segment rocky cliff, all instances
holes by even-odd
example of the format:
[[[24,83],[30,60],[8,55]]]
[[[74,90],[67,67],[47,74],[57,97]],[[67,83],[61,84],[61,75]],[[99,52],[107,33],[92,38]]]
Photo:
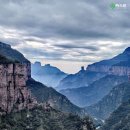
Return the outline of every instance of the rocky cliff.
[[[4,111],[2,112],[8,113],[12,111],[13,110],[20,110],[26,108],[30,108],[34,106],[36,102],[34,98],[32,97],[31,93],[26,86],[26,82],[28,79],[28,65],[19,63],[2,64],[1,62],[0,67],[0,101],[0,108],[1,112]]]
[[[87,70],[87,71],[102,72],[106,73],[107,74],[117,75],[121,76],[128,75],[130,74],[130,47],[126,48],[124,52],[118,55],[111,59],[105,60],[99,62],[93,63],[95,64],[88,65]]]
[[[32,97],[31,93],[28,89],[26,85],[26,81],[31,77],[31,65],[30,63],[22,54],[15,50],[11,48],[11,46],[0,42],[0,112],[1,114],[5,113],[9,113],[12,111],[17,111],[26,108],[31,108],[36,104],[36,100]]]
[[[27,107],[34,106],[36,102],[31,95],[31,92],[35,98],[38,102],[39,103],[48,103],[53,107],[64,112],[77,113],[80,115],[83,113],[83,110],[80,108],[71,103],[67,98],[53,89],[46,86],[32,79],[31,78],[31,65],[29,61],[20,53],[16,50],[12,49],[11,46],[3,43],[0,43],[0,77],[1,81],[0,86],[0,106],[1,111],[8,112],[9,112],[15,109],[20,110]],[[48,72],[52,73],[53,68],[49,69],[51,67],[45,67],[44,72]],[[57,70],[56,68],[55,73],[59,72],[58,68]],[[41,72],[41,68],[39,71]]]
[[[31,129],[38,130],[48,130],[52,129],[59,130],[57,129],[70,130],[95,130],[95,129],[92,123],[89,118],[85,119],[82,120],[79,116],[73,116],[68,113],[79,114],[79,115],[83,114],[84,110],[74,105],[64,96],[56,91],[52,88],[49,88],[42,84],[32,79],[31,78],[31,69],[30,62],[20,53],[9,46],[3,43],[0,43],[0,130],[6,130],[4,129],[10,130],[15,129],[19,130],[28,129],[33,130]],[[65,112],[67,113],[63,113],[59,111],[60,110]],[[33,97],[36,96],[36,99]],[[54,110],[57,108],[58,110]],[[34,95],[30,94],[33,93]],[[54,108],[50,107],[53,106]]]

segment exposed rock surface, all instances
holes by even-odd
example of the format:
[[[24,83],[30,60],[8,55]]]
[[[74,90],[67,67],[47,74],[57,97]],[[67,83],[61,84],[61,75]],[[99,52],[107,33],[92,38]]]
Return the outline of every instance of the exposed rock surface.
[[[129,47],[127,48],[126,48],[124,52],[118,55],[113,58],[108,60],[104,60],[90,65],[88,65],[87,70],[90,71],[99,72],[103,72],[107,74],[120,75],[118,76],[129,75],[130,73],[130,47]]]
[[[19,63],[13,63],[11,64],[0,64],[0,97],[0,108],[1,110],[6,112],[10,112],[14,109],[19,110],[23,109],[27,107],[32,107],[37,102],[32,98],[31,93],[28,89],[26,85],[26,81],[28,80],[28,65]]]
[[[31,94],[26,85],[26,81],[31,77],[31,67],[30,63],[22,54],[15,50],[10,47],[12,46],[2,43],[0,43],[0,110],[1,114],[5,113],[9,113],[12,111],[16,111],[21,110],[25,108],[31,108],[36,105],[36,101],[34,98]]]
[[[51,105],[54,107],[57,106],[60,111],[62,107],[63,111],[70,112],[77,114],[81,112],[82,114],[82,109],[74,105],[64,96],[57,92],[52,88],[49,88],[40,83],[37,82],[31,79],[31,69],[30,62],[24,58],[24,56],[15,50],[14,50],[9,46],[5,44],[1,43],[0,44],[0,129],[3,130],[38,130],[62,130],[95,130],[95,128],[93,124],[90,120],[89,118],[83,119],[76,115],[74,115],[67,113],[63,113],[59,111],[52,108]],[[45,104],[39,105],[38,106],[36,99],[32,96],[31,92],[37,96],[37,100],[39,97],[39,103],[43,103]],[[28,89],[29,88],[33,91],[29,91]],[[50,104],[46,104],[46,102],[48,103]],[[32,80],[31,82],[29,81]],[[45,92],[43,91],[46,90]]]
[[[13,49],[9,46],[3,43],[1,44],[0,53],[0,77],[1,81],[0,86],[0,92],[1,100],[0,98],[1,106],[0,104],[1,109],[7,112],[10,112],[12,109],[17,107],[18,110],[20,110],[26,107],[28,107],[35,104],[36,101],[35,101],[31,95],[31,93],[35,96],[38,103],[48,103],[53,107],[64,112],[68,112],[81,115],[84,113],[84,110],[71,103],[67,98],[52,88],[47,87],[41,83],[34,81],[36,80],[31,79],[31,69],[30,62],[20,53]],[[46,71],[51,73],[53,69],[55,68],[51,67],[52,70],[48,70],[48,66],[47,69],[45,66],[44,72],[46,72]],[[55,69],[55,73],[59,72],[59,70],[57,69]],[[13,55],[11,55],[7,54],[9,53]],[[31,92],[28,91],[30,90]],[[2,50],[2,54],[1,52]],[[29,101],[29,105],[28,103]]]
[[[85,69],[81,69],[78,73],[69,75],[62,80],[60,82],[58,86],[57,85],[57,90],[61,90],[71,88],[78,88],[86,86],[86,87],[92,83],[93,82],[107,75],[113,75],[122,76],[126,76],[130,75],[130,47],[127,47],[124,52],[118,55],[111,59],[105,60],[88,65],[88,66],[85,71]]]

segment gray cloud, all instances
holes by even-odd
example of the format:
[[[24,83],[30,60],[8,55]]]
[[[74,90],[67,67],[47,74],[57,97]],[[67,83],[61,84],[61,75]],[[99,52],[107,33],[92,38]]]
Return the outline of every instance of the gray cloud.
[[[122,51],[125,47],[129,46],[130,38],[130,14],[129,16],[130,8],[130,4],[129,0],[121,1],[123,0],[118,0],[117,3],[127,3],[127,9],[118,9],[112,10],[109,5],[114,1],[110,0],[105,0],[101,1],[93,0],[40,0],[0,0],[0,38],[1,40],[10,44],[15,48],[19,50],[25,54],[29,59],[37,57],[52,60],[76,61],[85,62],[92,62],[113,56]],[[114,51],[111,50],[114,49]]]
[[[69,43],[67,44],[54,45],[57,47],[63,48],[64,50],[64,48],[67,49],[74,49],[78,48],[81,49],[85,49],[93,51],[98,51],[99,49],[99,47],[97,46],[86,45],[82,45],[70,44]]]

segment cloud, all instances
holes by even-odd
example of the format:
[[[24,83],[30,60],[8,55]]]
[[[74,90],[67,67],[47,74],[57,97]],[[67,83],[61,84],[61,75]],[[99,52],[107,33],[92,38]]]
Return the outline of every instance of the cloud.
[[[69,43],[65,44],[55,45],[57,47],[65,49],[77,49],[75,48],[80,49],[84,49],[88,50],[95,51],[99,50],[99,47],[98,46],[86,45],[80,45],[70,44]]]
[[[127,0],[125,1],[119,0],[118,3],[123,3],[123,2],[127,4],[127,8],[123,9],[122,8],[113,10],[110,8],[111,0],[98,1],[96,0],[50,0],[52,1],[46,0],[0,0],[0,40],[6,42],[10,44],[15,48],[19,50],[27,56],[30,60],[38,58],[39,59],[67,61],[84,62],[88,63],[111,57],[122,51],[125,47],[129,46],[130,38],[130,22],[130,14],[129,16],[130,8],[130,2]]]

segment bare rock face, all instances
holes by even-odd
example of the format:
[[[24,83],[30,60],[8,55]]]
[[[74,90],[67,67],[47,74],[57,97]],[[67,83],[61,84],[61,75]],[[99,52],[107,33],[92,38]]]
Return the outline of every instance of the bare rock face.
[[[88,65],[87,70],[89,71],[98,72],[115,75],[122,76],[126,76],[130,75],[130,47],[129,47],[125,49],[124,52],[116,56],[111,59],[105,60],[103,60],[99,62],[94,63],[90,65]]]
[[[90,71],[98,72],[105,73],[110,73],[110,70],[111,66],[105,65],[97,65],[93,64],[95,65],[88,65],[87,70]]]
[[[129,76],[130,72],[130,67],[120,66],[114,66],[110,68],[112,69],[111,70],[110,73],[116,75],[123,76],[127,75],[125,76]]]
[[[26,86],[26,82],[31,75],[30,66],[29,64],[15,63],[11,63],[9,64],[0,64],[0,113],[8,113],[12,111],[17,111],[21,110],[25,108],[32,108],[36,104],[36,100],[32,97],[31,93]]]
[[[90,71],[98,72],[102,72],[103,74],[103,72],[107,74],[109,74],[121,76],[128,76],[130,73],[130,67],[126,66],[113,66],[101,65],[99,66],[93,65],[89,66],[88,66],[87,70]]]

